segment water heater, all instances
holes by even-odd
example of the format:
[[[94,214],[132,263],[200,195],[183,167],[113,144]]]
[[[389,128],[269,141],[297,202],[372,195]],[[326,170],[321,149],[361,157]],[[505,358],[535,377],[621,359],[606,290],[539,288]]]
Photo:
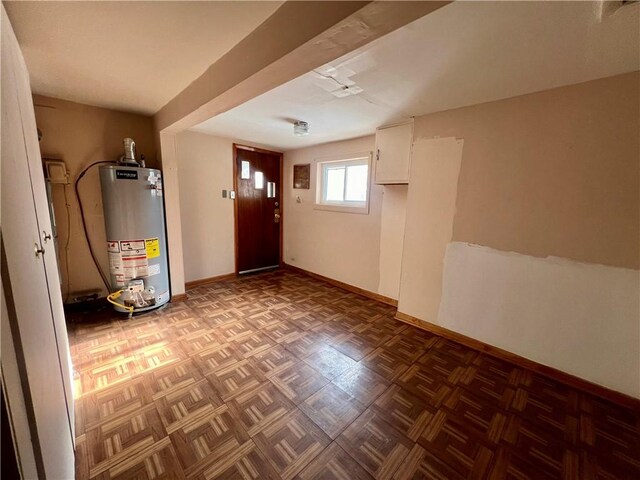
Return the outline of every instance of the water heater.
[[[121,160],[119,164],[100,166],[100,174],[108,250],[110,279],[112,292],[118,292],[118,302],[114,302],[116,311],[127,312],[139,312],[156,308],[168,302],[170,298],[162,182],[161,172],[156,169],[142,168],[134,161],[125,162]]]

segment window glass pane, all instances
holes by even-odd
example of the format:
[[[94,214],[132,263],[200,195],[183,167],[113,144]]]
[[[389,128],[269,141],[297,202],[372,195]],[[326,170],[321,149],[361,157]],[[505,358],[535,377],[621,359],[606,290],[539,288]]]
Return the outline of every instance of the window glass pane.
[[[258,189],[263,189],[264,185],[264,181],[263,172],[256,171],[255,174],[255,188]]]
[[[250,165],[248,161],[241,161],[241,179],[250,179]]]
[[[367,179],[368,165],[355,165],[353,166],[348,166],[345,200],[347,201],[360,202],[366,202],[367,186]]]
[[[345,167],[333,168],[327,167],[326,172],[325,200],[330,202],[335,201],[343,201],[344,193]]]

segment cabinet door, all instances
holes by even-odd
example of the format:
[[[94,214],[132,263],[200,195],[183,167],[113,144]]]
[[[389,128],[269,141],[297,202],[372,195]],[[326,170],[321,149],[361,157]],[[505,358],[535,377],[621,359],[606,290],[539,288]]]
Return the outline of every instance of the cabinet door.
[[[378,129],[376,133],[376,171],[375,180],[377,184],[407,184],[409,180],[411,153],[411,149],[413,137],[413,122]]]
[[[61,287],[59,281],[59,272],[47,195],[37,131],[33,102],[27,68],[21,53],[17,51],[15,55],[15,60],[18,64],[14,70],[23,134],[32,189],[34,206],[42,245],[45,251],[43,259],[53,317],[55,336],[61,367],[70,426],[72,438],[75,442],[74,406],[72,384],[72,364],[64,311]]]
[[[20,52],[5,11],[2,6],[2,65],[1,93],[2,107],[1,196],[2,242],[4,269],[2,281],[12,312],[10,320],[12,335],[16,351],[19,355],[22,373],[22,386],[12,384],[11,388],[21,388],[23,395],[29,399],[29,407],[33,420],[30,434],[39,474],[43,478],[74,478],[74,456],[69,414],[62,371],[67,367],[61,364],[50,295],[44,259],[44,255],[52,256],[53,248],[43,246],[34,200],[34,195],[18,91],[20,86],[16,71],[24,68]]]

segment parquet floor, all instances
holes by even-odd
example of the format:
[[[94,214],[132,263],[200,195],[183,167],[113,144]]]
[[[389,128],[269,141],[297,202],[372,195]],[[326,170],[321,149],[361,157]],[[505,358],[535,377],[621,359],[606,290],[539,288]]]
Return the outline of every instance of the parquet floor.
[[[640,478],[640,412],[628,410],[394,320],[392,308],[299,274],[277,271],[189,290],[189,300],[132,320],[86,321],[70,326],[77,401],[77,478],[195,479],[234,478],[413,479]]]

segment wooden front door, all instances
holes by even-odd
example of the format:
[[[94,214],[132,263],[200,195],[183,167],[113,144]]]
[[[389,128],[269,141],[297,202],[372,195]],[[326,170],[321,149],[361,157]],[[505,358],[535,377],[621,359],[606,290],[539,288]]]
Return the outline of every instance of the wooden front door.
[[[236,272],[246,273],[280,266],[281,257],[282,205],[281,203],[282,154],[238,145],[234,145],[234,178],[236,197],[235,203],[236,251]]]

